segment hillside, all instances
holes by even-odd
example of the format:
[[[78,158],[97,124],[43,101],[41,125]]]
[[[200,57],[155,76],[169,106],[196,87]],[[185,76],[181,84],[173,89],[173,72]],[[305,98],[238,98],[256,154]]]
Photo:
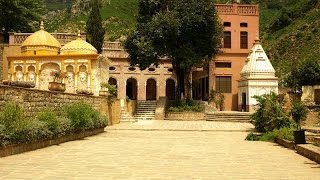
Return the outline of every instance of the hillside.
[[[320,0],[243,0],[242,3],[258,3],[260,8],[260,35],[265,49],[276,69],[279,78],[290,71],[291,67],[297,65],[297,62],[303,61],[307,59],[314,58],[320,60],[320,30],[319,28],[320,24]],[[76,0],[72,6],[68,3],[72,0],[46,0],[48,9],[52,10],[47,15],[47,28],[49,31],[68,32],[76,32],[78,29],[85,30],[85,23],[87,19],[86,12],[86,4],[89,0]],[[126,35],[135,25],[135,15],[137,14],[138,0],[104,0],[101,9],[102,16],[106,30],[106,40],[118,40],[122,35]],[[221,3],[230,2],[230,0],[217,0]],[[57,19],[54,21],[51,19]]]
[[[45,21],[48,31],[55,32],[77,32],[80,28],[81,32],[85,30],[85,25],[87,20],[88,8],[88,4],[89,0],[75,0],[73,5],[63,2],[68,2],[72,0],[47,0],[45,1],[48,11],[48,12],[45,16]],[[105,38],[108,40],[114,40],[119,39],[122,35],[126,35],[130,30],[134,28],[135,24],[135,15],[137,14],[138,4],[138,0],[103,0],[102,3],[101,13],[104,25],[106,29],[106,34]],[[56,21],[52,21],[53,18]]]

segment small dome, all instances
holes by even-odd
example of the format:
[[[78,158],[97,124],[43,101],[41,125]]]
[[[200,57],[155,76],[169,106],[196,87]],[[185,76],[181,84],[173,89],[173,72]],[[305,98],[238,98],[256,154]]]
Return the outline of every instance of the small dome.
[[[49,33],[44,30],[43,26],[43,22],[41,22],[40,30],[36,32],[31,35],[23,42],[21,46],[21,50],[22,54],[27,55],[36,55],[34,54],[41,55],[39,54],[51,55],[58,54],[58,52],[61,47],[61,46],[58,40],[55,38]]]
[[[77,39],[72,41],[68,43],[64,46],[61,49],[60,54],[62,55],[79,54],[97,54],[97,50],[92,45],[85,41],[80,38],[80,32]]]

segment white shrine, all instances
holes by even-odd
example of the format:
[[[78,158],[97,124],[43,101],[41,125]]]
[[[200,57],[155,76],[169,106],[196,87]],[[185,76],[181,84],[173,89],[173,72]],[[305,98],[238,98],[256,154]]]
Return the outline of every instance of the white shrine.
[[[247,58],[246,63],[242,69],[240,73],[241,76],[238,84],[239,88],[238,95],[238,109],[241,111],[254,111],[254,107],[256,106],[257,102],[253,96],[258,95],[268,94],[269,93],[274,92],[278,94],[278,79],[275,75],[275,71],[273,67],[261,45],[259,38],[257,38],[254,43],[253,47],[250,51],[249,55]]]

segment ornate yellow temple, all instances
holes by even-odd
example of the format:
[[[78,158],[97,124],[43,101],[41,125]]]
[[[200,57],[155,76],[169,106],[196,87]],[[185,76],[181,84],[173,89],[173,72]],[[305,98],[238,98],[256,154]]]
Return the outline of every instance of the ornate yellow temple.
[[[5,78],[7,73],[8,81],[16,81],[35,82],[35,88],[41,90],[48,90],[49,82],[54,81],[54,77],[50,74],[53,72],[64,72],[67,77],[62,79],[62,83],[64,83],[66,87],[66,92],[71,93],[91,93],[95,95],[99,95],[100,85],[101,82],[107,82],[108,76],[107,70],[108,68],[106,59],[102,56],[97,54],[97,50],[93,46],[82,39],[79,31],[78,37],[62,46],[58,40],[52,35],[44,30],[43,23],[41,23],[40,30],[30,35],[23,37],[26,38],[20,46],[22,52],[18,53],[13,51],[10,54],[10,49],[8,50],[7,63],[7,72],[4,76]],[[69,39],[66,34],[54,34],[58,37],[61,36],[64,41]],[[18,35],[12,42],[19,40]],[[68,37],[74,37],[69,34]],[[13,45],[11,49],[15,49]]]

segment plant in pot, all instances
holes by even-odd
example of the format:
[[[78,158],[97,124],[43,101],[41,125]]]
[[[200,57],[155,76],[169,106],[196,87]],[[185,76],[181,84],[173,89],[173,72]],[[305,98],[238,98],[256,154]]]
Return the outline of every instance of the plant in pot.
[[[99,85],[101,86],[101,90],[99,92],[99,96],[107,96],[108,88],[108,83],[104,82],[103,82]]]
[[[225,107],[224,105],[225,101],[224,103],[225,99],[225,95],[222,93],[218,93],[217,92],[216,97],[217,95],[215,103],[218,109],[219,107],[220,111],[224,111]]]
[[[301,127],[301,122],[305,120],[307,117],[308,111],[306,107],[301,101],[295,100],[292,105],[292,107],[290,113],[292,117],[292,119],[296,122],[297,128],[296,132],[295,130],[294,133],[294,138],[295,144],[304,144],[306,143],[305,136],[305,130],[302,130]]]
[[[58,91],[62,91],[62,92],[66,90],[65,84],[63,83],[62,82],[63,79],[66,78],[66,74],[65,73],[60,71],[55,70],[51,72],[50,75],[54,77],[53,82],[49,82],[48,90],[49,88],[49,90]]]

